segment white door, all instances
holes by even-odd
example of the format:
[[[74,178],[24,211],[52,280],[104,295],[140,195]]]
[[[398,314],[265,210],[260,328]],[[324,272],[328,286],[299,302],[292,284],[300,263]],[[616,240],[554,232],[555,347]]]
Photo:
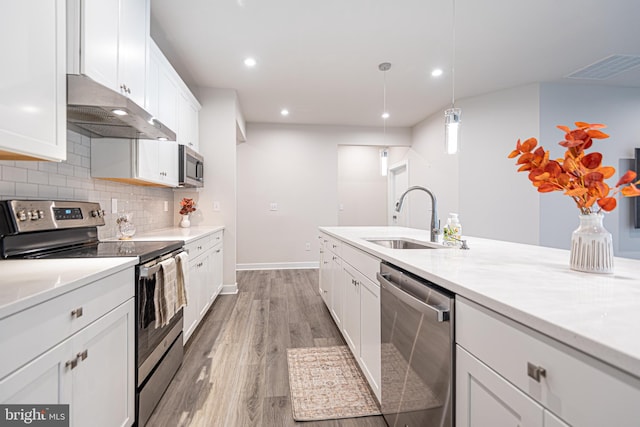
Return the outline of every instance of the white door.
[[[395,211],[395,205],[401,195],[409,186],[409,167],[408,160],[404,160],[389,167],[388,176],[388,225],[406,226],[408,223],[409,201],[405,200],[401,214],[396,212]]]

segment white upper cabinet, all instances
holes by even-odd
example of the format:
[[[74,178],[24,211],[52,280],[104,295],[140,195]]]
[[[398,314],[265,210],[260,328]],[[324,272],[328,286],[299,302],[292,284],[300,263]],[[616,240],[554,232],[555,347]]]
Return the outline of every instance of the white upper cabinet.
[[[67,10],[69,22],[68,31],[68,72],[74,74],[85,74],[100,83],[131,98],[134,102],[141,106],[145,105],[146,70],[147,64],[147,45],[149,30],[150,0],[104,0],[100,1],[78,0],[67,0]]]
[[[27,2],[20,1],[3,3],[0,19],[0,48],[3,58],[3,65],[0,70],[0,159],[9,160],[66,160],[66,79],[65,4],[64,0],[35,0]]]
[[[178,88],[175,72],[170,64],[152,39],[149,39],[149,64],[147,72],[147,87],[145,108],[161,122],[167,127],[175,132],[177,128]]]
[[[178,115],[177,138],[178,143],[187,146],[195,151],[199,151],[199,121],[198,117],[201,106],[185,85],[180,90],[178,102]]]

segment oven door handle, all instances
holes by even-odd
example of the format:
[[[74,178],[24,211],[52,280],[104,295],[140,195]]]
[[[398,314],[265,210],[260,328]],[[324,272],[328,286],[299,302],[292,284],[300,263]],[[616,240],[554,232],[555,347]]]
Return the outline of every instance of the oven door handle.
[[[154,276],[160,269],[161,265],[159,263],[150,267],[140,267],[139,272],[139,277],[142,278],[148,278]]]
[[[450,317],[450,310],[441,308],[424,302],[403,291],[394,283],[389,278],[389,274],[382,273],[377,273],[376,276],[382,288],[388,291],[402,302],[425,314],[435,313],[438,322],[442,322],[449,321]]]

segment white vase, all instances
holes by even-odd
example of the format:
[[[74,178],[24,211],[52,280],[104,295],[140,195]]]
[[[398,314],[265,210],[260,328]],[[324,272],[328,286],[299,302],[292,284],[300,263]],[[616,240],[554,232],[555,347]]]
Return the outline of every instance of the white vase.
[[[612,235],[603,226],[603,221],[604,215],[601,213],[594,213],[586,215],[579,215],[580,225],[572,234],[572,239],[570,263],[570,268],[574,270],[593,273],[613,273],[613,252]]]
[[[181,228],[189,228],[191,224],[190,221],[189,216],[187,213],[186,215],[182,215],[182,218],[179,224]]]

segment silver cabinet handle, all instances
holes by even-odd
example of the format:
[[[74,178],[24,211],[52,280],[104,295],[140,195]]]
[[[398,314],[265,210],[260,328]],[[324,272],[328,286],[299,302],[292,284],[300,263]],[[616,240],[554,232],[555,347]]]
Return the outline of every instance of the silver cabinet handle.
[[[84,351],[77,354],[77,357],[80,358],[81,361],[84,361],[88,356],[88,349],[85,349]]]
[[[535,365],[529,362],[527,362],[527,372],[528,376],[535,380],[536,382],[540,382],[542,378],[546,377],[546,371],[543,367]]]
[[[66,362],[65,365],[66,368],[73,369],[76,367],[77,367],[78,362],[78,358],[77,357],[73,359]]]
[[[83,309],[84,308],[80,307],[76,309],[71,311],[71,317],[73,317],[78,318],[83,316]]]

